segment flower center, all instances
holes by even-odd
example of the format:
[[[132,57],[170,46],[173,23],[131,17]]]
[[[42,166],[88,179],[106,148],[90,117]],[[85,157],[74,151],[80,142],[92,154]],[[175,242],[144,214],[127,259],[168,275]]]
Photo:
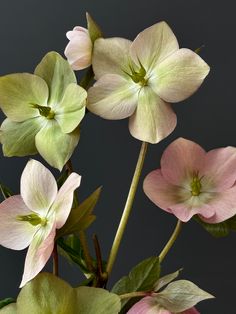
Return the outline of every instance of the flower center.
[[[130,72],[123,71],[134,81],[132,82],[134,82],[142,86],[142,87],[147,85],[149,79],[145,78],[146,74],[146,71],[139,59],[139,67],[135,66],[136,68],[135,70],[134,66],[130,62],[129,67]]]
[[[49,107],[47,106],[43,106],[36,104],[32,104],[32,107],[39,110],[40,115],[46,117],[48,119],[53,119],[55,115],[54,111]]]
[[[28,214],[30,215],[20,216],[22,215],[17,216],[17,220],[21,221],[25,221],[30,223],[31,225],[36,226],[40,224],[43,226],[45,226],[47,223],[47,218],[41,217],[36,214]]]
[[[191,192],[192,196],[196,196],[200,195],[202,186],[201,181],[202,178],[200,178],[198,177],[198,173],[194,173],[193,176],[191,184],[190,183],[191,188]]]

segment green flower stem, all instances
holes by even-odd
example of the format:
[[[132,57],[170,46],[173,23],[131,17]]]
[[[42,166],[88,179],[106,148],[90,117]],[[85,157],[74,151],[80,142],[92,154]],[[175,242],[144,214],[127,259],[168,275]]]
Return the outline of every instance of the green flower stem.
[[[146,154],[148,143],[144,142],[143,141],[141,148],[138,159],[136,167],[131,184],[129,192],[125,206],[116,235],[112,246],[107,265],[106,271],[109,276],[111,272],[114,264],[114,263],[116,259],[120,244],[123,237],[126,226],[130,215],[133,203],[137,188],[141,173],[143,167],[144,161]]]
[[[151,294],[149,293],[151,292],[147,292],[139,291],[137,292],[132,292],[120,295],[119,296],[119,297],[121,300],[129,298],[140,297],[146,296]]]
[[[58,268],[58,255],[57,248],[57,244],[55,241],[53,252],[53,274],[56,276],[58,276],[59,273]]]
[[[183,223],[179,220],[178,221],[174,230],[174,231],[171,236],[167,243],[161,252],[159,256],[160,263],[161,262],[162,262],[169,251],[172,247],[176,240],[182,228]]]

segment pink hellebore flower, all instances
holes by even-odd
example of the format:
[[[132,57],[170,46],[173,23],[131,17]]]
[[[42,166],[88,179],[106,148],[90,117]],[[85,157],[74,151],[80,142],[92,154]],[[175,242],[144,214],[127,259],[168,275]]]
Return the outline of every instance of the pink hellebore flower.
[[[174,314],[174,313],[160,306],[154,298],[150,296],[147,296],[135,304],[127,313],[128,314]],[[201,314],[194,308],[192,308],[180,313],[177,314]]]
[[[70,40],[66,48],[64,53],[73,69],[74,70],[81,70],[90,66],[91,65],[92,51],[92,47],[93,47],[91,39],[89,33],[87,29],[79,26],[77,26],[71,31],[67,32],[66,36]]]
[[[25,262],[24,273],[20,287],[24,286],[27,282],[34,278],[42,269],[50,257],[53,250],[56,230],[62,227],[65,223],[71,210],[73,199],[73,195],[74,191],[80,184],[81,177],[77,173],[72,173],[58,191],[56,181],[50,171],[38,161],[34,160],[30,160],[27,164],[21,176],[21,195],[12,196],[8,198],[0,204],[0,219],[1,223],[0,230],[0,244],[8,248],[16,250],[21,250],[29,246]]]
[[[207,152],[197,144],[191,141],[180,138],[170,144],[163,153],[161,160],[161,169],[155,170],[148,174],[144,181],[144,191],[151,201],[164,210],[173,214],[179,219],[184,222],[190,220],[193,215],[198,214],[202,220],[208,223],[219,223],[235,215],[236,213],[236,187],[235,183],[236,177],[236,148],[230,147],[215,149]]]
[[[174,103],[179,102],[187,98],[191,95],[199,88],[209,71],[209,67],[197,54],[190,50],[184,48],[180,49],[176,38],[169,26],[164,22],[160,22],[146,29],[139,34],[132,43],[130,40],[119,38],[110,38],[106,39],[100,38],[96,40],[94,45],[92,65],[97,82],[88,90],[88,109],[92,112],[106,119],[117,120],[129,117],[129,129],[132,136],[142,141],[153,143],[157,143],[170,134],[174,129],[176,125],[176,116],[169,103]]]

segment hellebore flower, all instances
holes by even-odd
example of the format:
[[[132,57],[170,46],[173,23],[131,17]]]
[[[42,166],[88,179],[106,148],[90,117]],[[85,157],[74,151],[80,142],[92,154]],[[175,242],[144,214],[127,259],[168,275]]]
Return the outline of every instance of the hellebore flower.
[[[193,215],[198,214],[201,219],[208,223],[218,223],[228,219],[236,214],[236,187],[235,183],[236,177],[236,147],[218,148],[205,153],[204,149],[194,142],[180,138],[170,144],[163,153],[161,160],[161,169],[155,170],[148,174],[144,181],[144,191],[151,201],[164,210],[175,215],[179,219],[184,222],[190,220]]]
[[[5,247],[16,250],[21,250],[29,246],[25,262],[24,272],[21,284],[23,286],[40,272],[50,257],[53,250],[56,230],[62,227],[65,223],[71,210],[74,191],[80,184],[81,177],[77,173],[72,173],[61,187],[59,191],[57,189],[57,184],[51,172],[39,162],[35,160],[30,160],[27,164],[21,176],[21,195],[12,196],[8,198],[0,204],[0,218],[1,222],[0,233],[0,244]]]
[[[5,156],[24,156],[36,154],[37,152],[52,166],[61,170],[72,154],[79,141],[79,130],[78,126],[84,116],[87,93],[83,88],[77,85],[75,75],[68,62],[55,52],[49,52],[42,60],[35,70],[34,74],[24,73],[6,75],[0,78],[0,107],[7,117],[2,123],[0,131],[0,140],[3,146],[3,152]]]
[[[199,88],[209,71],[209,66],[195,53],[187,48],[180,49],[176,37],[165,22],[160,22],[146,29],[138,35],[133,42],[122,38],[97,39],[94,45],[92,65],[97,81],[94,86],[89,89],[88,96],[88,109],[92,112],[104,118],[114,120],[130,117],[129,124],[129,129],[132,136],[140,140],[152,143],[157,143],[170,134],[174,129],[176,125],[176,116],[169,103],[173,103],[181,101],[187,98],[191,95]]]
[[[68,61],[74,70],[81,70],[86,68],[90,66],[92,61],[92,51],[93,45],[89,33],[87,29],[79,26],[77,26],[71,31],[67,32],[66,36],[69,40],[69,42],[65,49],[65,56],[67,57]]]
[[[147,296],[135,304],[127,313],[128,314],[176,314],[172,312],[159,305],[155,299],[156,298],[150,297],[152,296]],[[180,314],[200,314],[194,307],[183,312],[177,313]]]

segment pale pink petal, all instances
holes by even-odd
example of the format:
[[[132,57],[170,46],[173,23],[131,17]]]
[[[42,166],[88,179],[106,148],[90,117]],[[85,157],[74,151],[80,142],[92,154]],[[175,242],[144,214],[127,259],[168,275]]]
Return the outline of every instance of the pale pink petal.
[[[138,104],[137,108],[133,115],[130,117],[129,124],[129,129],[132,136],[142,141],[155,144],[159,142],[170,134],[174,130],[177,121],[176,116],[170,105],[161,100],[154,92],[152,89],[147,86],[142,88],[139,93]]]
[[[202,148],[197,144],[189,140],[183,138],[179,138],[173,142],[167,147],[162,156],[161,161],[161,170],[164,177],[167,180],[171,183],[176,185],[183,186],[187,178],[192,178],[193,173],[197,172],[202,169],[204,163],[205,155],[206,154],[203,148]]]
[[[49,208],[52,204],[57,194],[57,185],[55,180],[52,174],[44,165],[39,162],[35,160],[30,160],[27,164],[22,174],[21,179],[21,194],[24,201],[28,208],[37,213],[45,216]]]
[[[143,187],[145,193],[148,197],[154,204],[168,212],[171,212],[169,208],[174,205],[180,201],[180,197],[179,196],[181,193],[182,188],[179,187],[171,184],[165,180],[160,169],[158,169],[149,173],[144,180]]]
[[[131,46],[130,52],[133,59],[138,65],[140,61],[146,70],[151,68],[162,61],[170,55],[179,49],[179,46],[176,38],[174,34],[166,22],[160,22],[150,27],[145,29],[145,30],[138,34]]]
[[[180,314],[200,314],[199,310],[198,312],[196,308],[192,308],[190,309],[185,311]]]
[[[171,314],[171,312],[159,306],[154,298],[150,296],[148,296],[142,299],[133,306],[127,313],[128,314]]]
[[[29,247],[25,261],[24,272],[22,280],[20,287],[23,287],[26,283],[34,278],[43,268],[46,264],[52,253],[54,246],[54,240],[56,232],[55,224],[48,223],[46,226],[40,228],[34,237]]]
[[[198,89],[209,72],[209,67],[202,58],[192,51],[188,49],[180,49],[171,55],[162,62],[155,67],[152,74],[150,81],[151,86],[160,97],[166,101],[172,103],[182,101],[190,96]]]
[[[62,227],[65,223],[68,217],[71,210],[72,204],[73,202],[74,190],[79,187],[81,179],[81,178],[82,177],[75,173],[72,173],[67,179],[62,186],[59,191],[55,200],[55,201],[50,209],[49,213],[49,217],[51,214],[55,215],[56,223],[56,228],[58,229]]]
[[[0,219],[1,223],[0,232],[0,245],[12,249],[17,250],[21,250],[27,247],[31,242],[34,235],[38,228],[37,226],[34,226],[28,222],[17,219],[18,216],[23,216],[28,215],[33,213],[25,204],[22,199],[20,195],[15,195],[17,196],[12,196],[8,198],[0,204]]]
[[[129,57],[129,52],[131,41],[123,38],[108,38],[106,39],[100,38],[95,41],[94,46],[92,63],[95,76],[97,80],[102,76],[106,74],[117,74],[123,76],[127,76],[124,72],[130,72],[129,65],[130,64]]]
[[[209,208],[210,206],[214,212],[214,215],[211,217],[206,217],[205,213],[204,212],[198,213],[201,215],[201,219],[208,223],[219,223],[224,221],[230,218],[235,215],[236,215],[236,186],[232,187],[232,188],[220,193],[215,193],[216,195],[208,204]]]
[[[212,150],[207,153],[205,159],[205,163],[203,167],[201,172],[204,177],[203,180],[208,181],[208,185],[212,185],[212,191],[220,191],[225,190],[233,186],[236,180],[236,147],[227,147],[225,148],[221,148]]]
[[[190,200],[185,202],[173,205],[168,209],[171,211],[172,215],[173,214],[180,220],[184,222],[186,222],[190,220],[193,216],[197,214],[201,214],[205,216],[203,217],[212,217],[214,214],[214,210],[211,206],[204,204],[198,207],[199,206],[191,206],[191,203],[195,204],[194,203],[194,201],[190,199]],[[197,197],[192,197],[195,198]]]
[[[119,119],[123,119],[128,117],[132,115],[136,108],[138,100],[138,87],[133,83],[128,81],[124,78],[118,75],[111,74],[107,74],[100,78],[94,86],[88,90],[88,103],[87,108],[92,112],[97,115],[101,116],[102,118],[114,120]]]
[[[87,35],[89,34],[87,29],[83,27],[79,26],[75,26],[72,31],[68,31],[66,34],[66,37],[70,40],[71,40],[79,34],[83,33]]]

